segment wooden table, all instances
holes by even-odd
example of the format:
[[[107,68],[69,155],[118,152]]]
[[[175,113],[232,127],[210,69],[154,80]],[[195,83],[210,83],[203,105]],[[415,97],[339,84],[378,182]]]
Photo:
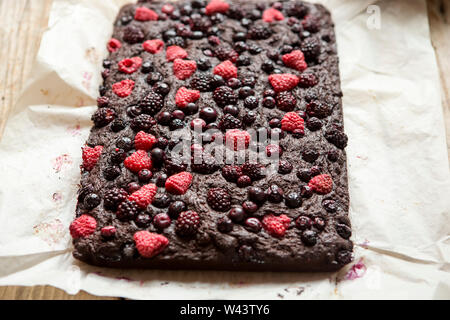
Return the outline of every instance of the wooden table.
[[[0,64],[0,137],[3,131],[9,111],[14,104],[29,73],[36,53],[39,47],[41,35],[46,30],[49,11],[52,0],[0,0],[0,37],[1,41],[0,52],[0,61],[5,62]],[[450,52],[450,0],[428,0],[428,9],[433,47],[435,48],[442,82],[443,94],[443,109],[446,125],[447,146],[450,155],[450,60],[448,56]],[[104,297],[97,297],[84,292],[74,295],[68,295],[64,291],[48,286],[23,287],[15,286],[0,287],[0,299],[104,299]]]

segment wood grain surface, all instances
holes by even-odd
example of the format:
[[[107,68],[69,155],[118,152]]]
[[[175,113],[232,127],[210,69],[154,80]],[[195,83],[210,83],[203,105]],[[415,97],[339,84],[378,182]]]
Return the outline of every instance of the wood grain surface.
[[[0,138],[4,128],[8,115],[19,95],[32,65],[40,43],[41,36],[47,26],[48,16],[52,0],[0,0],[0,57],[0,61],[5,62],[0,64]],[[432,43],[435,49],[440,72],[442,87],[443,111],[446,123],[447,147],[450,155],[450,60],[448,56],[450,52],[450,0],[428,0],[428,14],[430,22]],[[22,287],[18,286],[0,287],[0,300],[13,299],[120,299],[93,296],[83,291],[75,295],[70,295],[59,289],[49,286]]]

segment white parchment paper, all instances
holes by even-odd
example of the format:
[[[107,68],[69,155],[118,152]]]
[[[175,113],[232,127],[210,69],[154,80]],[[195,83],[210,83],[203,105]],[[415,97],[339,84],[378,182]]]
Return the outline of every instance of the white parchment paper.
[[[343,0],[323,1],[332,11],[336,25],[344,101],[345,128],[349,137],[348,160],[355,262],[338,272],[324,274],[169,271],[112,270],[88,266],[72,259],[68,227],[74,216],[82,147],[91,127],[90,117],[95,108],[95,100],[100,82],[101,62],[107,53],[105,45],[112,32],[112,23],[120,5],[127,1],[81,0],[55,0],[51,12],[48,28],[44,36],[29,82],[9,119],[0,147],[0,285],[53,285],[73,294],[82,289],[94,294],[144,299],[209,298],[301,299],[306,298],[450,298],[450,181],[437,69],[434,52],[430,43],[425,1],[379,1]]]

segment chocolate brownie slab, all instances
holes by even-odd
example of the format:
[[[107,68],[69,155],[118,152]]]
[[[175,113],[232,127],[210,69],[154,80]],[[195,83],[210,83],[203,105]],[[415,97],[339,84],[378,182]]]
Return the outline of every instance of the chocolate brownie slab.
[[[83,150],[81,181],[75,218],[70,227],[74,248],[74,257],[93,265],[124,268],[192,269],[294,271],[335,271],[352,260],[352,250],[345,147],[348,139],[344,132],[337,50],[333,22],[325,7],[300,1],[258,1],[192,0],[174,2],[144,1],[124,6],[119,12],[108,48],[110,55],[103,63],[104,69],[97,110],[92,117],[94,126]]]

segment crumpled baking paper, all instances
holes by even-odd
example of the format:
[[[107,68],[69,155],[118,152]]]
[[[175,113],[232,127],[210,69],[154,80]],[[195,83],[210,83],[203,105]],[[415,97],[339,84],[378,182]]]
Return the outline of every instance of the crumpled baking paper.
[[[0,146],[0,285],[52,285],[73,294],[82,289],[92,294],[143,299],[215,299],[300,299],[409,298],[450,299],[450,178],[441,105],[440,86],[435,56],[430,41],[425,0],[405,1],[321,1],[332,10],[336,26],[344,100],[345,129],[349,137],[348,156],[349,180],[355,261],[337,273],[274,273],[114,270],[88,266],[73,259],[68,227],[74,216],[82,146],[91,127],[90,117],[95,109],[95,100],[100,82],[101,62],[107,54],[105,45],[112,32],[112,23],[123,1],[85,0],[54,0],[49,22],[28,84],[9,118]]]

